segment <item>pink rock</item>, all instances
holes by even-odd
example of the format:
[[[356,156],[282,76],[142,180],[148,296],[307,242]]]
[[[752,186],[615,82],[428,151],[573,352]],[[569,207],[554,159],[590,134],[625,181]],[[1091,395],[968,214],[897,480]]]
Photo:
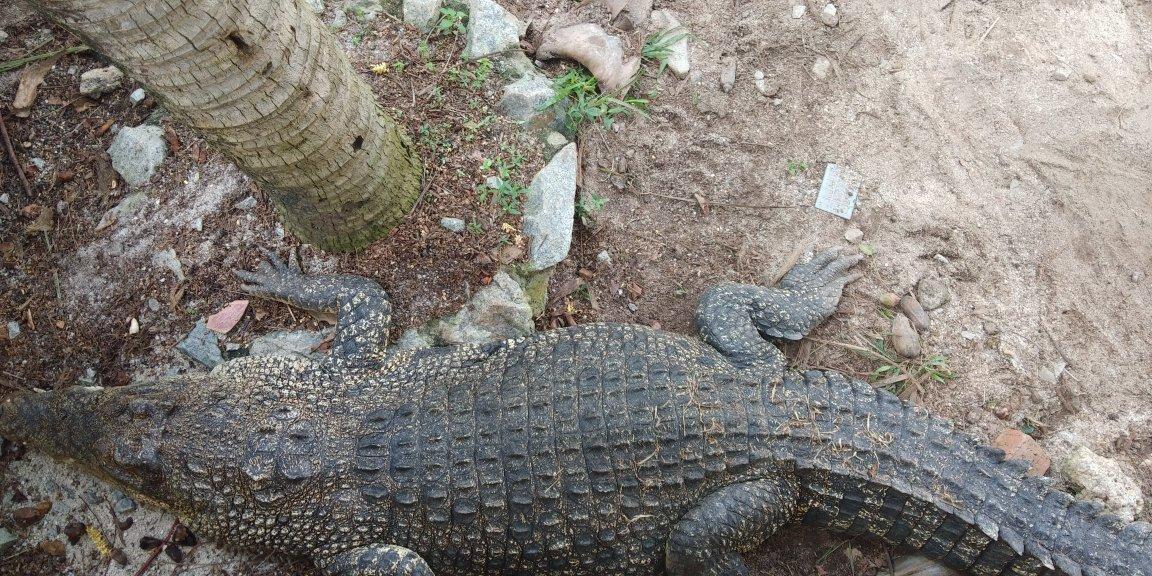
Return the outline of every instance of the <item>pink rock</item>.
[[[1051,461],[1044,448],[1031,437],[1017,429],[1005,429],[993,442],[993,446],[1004,450],[1007,459],[1022,459],[1032,463],[1027,475],[1036,476],[1045,474],[1051,466]]]
[[[249,303],[249,300],[237,300],[231,302],[216,313],[208,317],[206,325],[208,329],[221,334],[226,334],[237,324],[244,314]]]

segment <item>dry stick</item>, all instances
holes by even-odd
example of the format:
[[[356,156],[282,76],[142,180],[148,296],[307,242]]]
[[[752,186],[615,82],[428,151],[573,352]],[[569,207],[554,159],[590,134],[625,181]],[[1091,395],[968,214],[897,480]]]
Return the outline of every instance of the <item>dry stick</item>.
[[[996,25],[1000,21],[1001,17],[999,14],[995,19],[985,31],[980,38],[977,43],[978,45],[982,43]]]
[[[134,575],[135,576],[141,576],[147,571],[166,545],[167,544],[155,547],[149,556]],[[170,543],[171,540],[179,523],[179,519],[174,519],[173,524],[164,539],[165,543]]]
[[[792,205],[755,205],[732,203],[723,203],[708,201],[709,207],[721,207],[768,210],[777,209],[781,209],[802,208],[804,206]],[[696,199],[661,194],[652,192],[648,192],[630,191],[634,194],[644,196],[651,196],[693,204],[697,204]]]
[[[2,114],[0,114],[0,136],[2,138],[10,160],[25,190],[27,196],[30,198],[34,197],[32,189],[22,168],[19,163],[10,139],[8,131]]]

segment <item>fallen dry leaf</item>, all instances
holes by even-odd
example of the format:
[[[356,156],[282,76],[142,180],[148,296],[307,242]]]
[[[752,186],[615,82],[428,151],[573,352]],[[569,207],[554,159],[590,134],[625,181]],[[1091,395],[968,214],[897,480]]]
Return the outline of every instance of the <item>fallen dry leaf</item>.
[[[545,60],[560,57],[572,59],[584,65],[596,78],[602,90],[609,92],[614,92],[627,86],[639,70],[640,60],[636,56],[625,60],[620,39],[607,33],[597,24],[585,23],[559,28],[553,28],[546,31],[536,55],[538,59]]]
[[[27,235],[31,235],[42,232],[49,232],[53,230],[54,226],[54,211],[49,208],[45,207],[40,210],[39,216],[30,224],[26,227],[25,232]]]
[[[179,137],[171,126],[165,124],[164,129],[164,137],[168,145],[170,152],[174,157],[181,150],[182,144]]]
[[[44,82],[44,78],[56,62],[58,58],[49,58],[27,66],[23,70],[12,106],[13,113],[16,117],[27,118],[30,114],[30,110],[37,96],[39,86]]]
[[[208,317],[206,324],[207,328],[220,334],[225,334],[232,330],[242,317],[248,306],[249,300],[237,300],[231,302],[219,311]]]

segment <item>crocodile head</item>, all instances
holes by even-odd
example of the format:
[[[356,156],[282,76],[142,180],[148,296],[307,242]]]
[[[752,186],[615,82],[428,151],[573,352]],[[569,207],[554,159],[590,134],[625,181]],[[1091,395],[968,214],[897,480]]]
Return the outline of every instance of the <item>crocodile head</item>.
[[[134,494],[154,501],[172,502],[168,460],[173,446],[179,446],[180,427],[175,423],[182,403],[196,377],[184,377],[178,380],[113,388],[75,387],[49,392],[22,392],[11,395],[0,402],[0,436],[25,443],[60,459],[74,461],[84,468]]]

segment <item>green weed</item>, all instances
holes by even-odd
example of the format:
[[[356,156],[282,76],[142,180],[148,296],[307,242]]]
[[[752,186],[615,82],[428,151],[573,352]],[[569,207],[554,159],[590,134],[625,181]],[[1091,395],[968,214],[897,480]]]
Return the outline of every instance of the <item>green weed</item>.
[[[641,54],[643,59],[655,61],[659,66],[657,76],[662,75],[667,68],[673,45],[683,39],[688,38],[689,34],[678,28],[652,34],[646,38]]]
[[[499,180],[499,185],[495,187],[484,184],[477,189],[481,201],[495,203],[505,214],[516,215],[521,214],[521,207],[526,188],[515,181],[520,171],[523,161],[523,155],[515,147],[502,145],[501,150],[506,154],[498,158],[485,158],[481,164],[480,169],[482,173],[493,173]]]
[[[630,114],[644,114],[649,101],[641,98],[627,97],[623,99],[600,92],[596,79],[588,72],[582,69],[573,69],[554,81],[555,95],[542,107],[546,109],[567,101],[565,112],[565,121],[567,129],[574,132],[587,122],[599,122],[606,128],[610,128],[618,116]]]
[[[789,175],[794,178],[807,171],[809,167],[807,163],[789,160],[786,165],[786,170]]]
[[[440,9],[440,16],[436,26],[436,31],[441,34],[461,35],[467,33],[467,26],[468,14],[462,5],[453,3]]]

